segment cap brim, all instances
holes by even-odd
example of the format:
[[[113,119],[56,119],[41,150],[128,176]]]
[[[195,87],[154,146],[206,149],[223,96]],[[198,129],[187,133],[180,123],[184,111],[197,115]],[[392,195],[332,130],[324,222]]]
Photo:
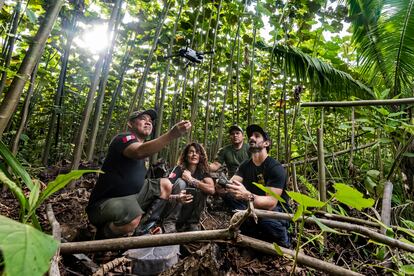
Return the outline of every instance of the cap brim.
[[[251,125],[246,128],[246,132],[249,138],[253,133],[253,132],[257,132],[263,134],[261,135],[265,136],[265,133],[263,129],[258,125],[252,124],[254,125]]]
[[[230,127],[228,132],[229,132],[230,135],[231,133],[231,132],[235,131],[239,131],[243,133],[243,129],[238,126],[232,126]]]
[[[157,116],[157,112],[153,109],[147,109],[149,110],[145,110],[142,114],[146,114],[150,116],[153,121],[156,120]]]

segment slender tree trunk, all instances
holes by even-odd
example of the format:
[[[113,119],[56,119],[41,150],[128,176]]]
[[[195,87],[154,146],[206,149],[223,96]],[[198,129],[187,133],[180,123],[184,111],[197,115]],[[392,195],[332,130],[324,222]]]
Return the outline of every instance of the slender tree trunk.
[[[210,58],[210,65],[208,77],[207,97],[206,101],[207,101],[206,109],[206,113],[204,129],[204,145],[207,145],[209,127],[208,122],[209,124],[210,110],[210,98],[211,90],[212,74],[214,63],[214,56]],[[214,30],[213,46],[212,50],[215,51],[216,45],[217,33],[218,27],[220,20],[220,14],[222,2],[222,0],[220,0],[217,10],[217,14],[216,25]]]
[[[221,147],[223,137],[224,115],[226,108],[227,95],[230,88],[230,84],[233,76],[233,65],[234,49],[236,48],[236,44],[238,40],[241,22],[241,18],[239,16],[238,21],[237,28],[230,55],[230,61],[228,65],[227,74],[228,75],[227,84],[224,92],[223,101],[222,107],[220,115],[218,134],[218,137],[216,145],[217,145],[217,149]],[[212,156],[216,155],[214,151],[211,155]]]
[[[143,94],[144,92],[146,79],[149,73],[150,68],[152,63],[154,52],[158,44],[159,37],[162,29],[163,24],[168,13],[172,1],[167,1],[164,5],[160,20],[157,27],[152,46],[147,58],[143,74],[138,83],[136,91],[129,107],[128,114],[130,114],[135,108],[137,109],[141,108],[143,99]],[[138,104],[136,105],[137,100],[139,100]]]
[[[271,59],[269,68],[268,77],[268,81],[266,89],[267,91],[267,97],[265,113],[264,128],[267,129],[269,118],[269,109],[271,98],[272,77],[272,71],[274,63],[274,58],[273,51],[272,50],[270,59]],[[275,36],[274,41],[273,48],[274,50],[277,44],[277,40]]]
[[[158,112],[157,120],[155,132],[155,138],[159,137],[161,133],[162,127],[162,123],[164,119],[164,105],[166,93],[168,86],[171,62],[168,58],[166,66],[165,71],[160,98],[159,107],[157,110]],[[172,56],[172,50],[174,45],[176,33],[183,6],[183,1],[180,1],[180,5],[179,10],[177,14],[172,33],[170,42],[168,48],[167,56]],[[158,153],[155,153],[152,157],[152,164],[158,159]],[[197,14],[200,12],[198,10]],[[196,19],[199,16],[197,15]]]
[[[117,86],[114,92],[113,91],[111,102],[109,106],[108,111],[105,118],[103,131],[102,134],[100,141],[99,153],[100,153],[104,152],[104,148],[106,144],[106,139],[108,134],[111,121],[114,108],[115,108],[117,98],[121,95],[124,79],[125,73],[129,67],[130,57],[131,53],[133,49],[132,45],[127,49],[121,64],[121,72],[119,78],[118,76],[119,81]],[[135,34],[132,40],[133,42],[135,39]]]
[[[52,109],[52,113],[49,121],[48,130],[45,142],[45,144],[42,156],[42,164],[47,166],[51,148],[53,140],[53,133],[55,133],[56,145],[57,146],[59,138],[59,131],[60,127],[59,125],[61,109],[63,100],[64,88],[66,77],[67,68],[72,44],[77,23],[77,14],[74,10],[73,20],[72,18],[71,26],[67,34],[67,38],[65,47],[63,55],[61,59],[61,69],[58,82],[58,85],[54,99],[54,105]],[[55,125],[57,126],[55,129]]]
[[[20,139],[22,134],[25,129],[26,124],[27,126],[29,108],[35,85],[35,81],[37,74],[39,65],[38,61],[35,67],[31,76],[31,79],[28,91],[24,102],[23,109],[21,116],[21,120],[20,125],[16,133],[13,143],[12,147],[12,151],[13,155],[17,155]]]
[[[323,130],[324,126],[323,119],[323,112],[322,110],[321,119],[321,124],[320,128],[318,128],[317,138],[318,144],[317,142],[318,154],[318,180],[319,186],[320,200],[324,202],[326,201],[326,186],[325,165],[325,161],[323,135]]]
[[[257,27],[255,23],[255,22],[254,18],[252,21],[253,27],[253,36],[252,49],[252,53],[250,67],[249,89],[248,104],[248,113],[247,124],[250,125],[254,120],[254,115],[252,115],[251,111],[253,108],[254,103],[252,103],[253,99],[253,87],[252,89],[254,79],[255,65],[254,67],[255,61],[255,49],[256,37]],[[258,12],[259,0],[258,0],[256,5],[256,9],[255,16],[256,18],[258,16]]]
[[[7,94],[4,98],[2,103],[0,106],[0,137],[1,137],[12,115],[12,113],[16,108],[25,85],[31,74],[38,58],[42,55],[42,50],[62,6],[64,1],[62,0],[56,0],[46,13],[44,20],[37,33],[20,67],[16,76],[14,77]]]
[[[240,71],[240,38],[238,39],[237,48],[237,58],[236,77],[236,99],[237,97],[236,106],[236,112],[235,120],[232,120],[237,124],[239,124],[240,120],[240,78],[239,69]]]
[[[88,141],[87,154],[87,158],[90,163],[93,159],[93,157],[99,125],[104,98],[106,86],[109,75],[110,66],[112,62],[112,58],[116,41],[116,35],[118,31],[118,28],[122,18],[122,0],[117,0],[115,3],[114,8],[112,12],[111,18],[108,25],[108,34],[113,36],[109,39],[110,47],[107,51],[104,63],[103,68],[101,79],[98,92],[98,96],[95,103],[95,108],[93,118],[91,124],[92,128],[89,137]]]
[[[21,0],[18,0],[13,15],[12,23],[11,28],[9,32],[6,47],[6,55],[4,61],[2,65],[4,69],[8,69],[10,65],[11,60],[14,49],[14,45],[15,43],[17,30],[19,22],[21,7]],[[5,87],[5,86],[7,78],[7,71],[3,70],[1,75],[0,84],[0,97]]]

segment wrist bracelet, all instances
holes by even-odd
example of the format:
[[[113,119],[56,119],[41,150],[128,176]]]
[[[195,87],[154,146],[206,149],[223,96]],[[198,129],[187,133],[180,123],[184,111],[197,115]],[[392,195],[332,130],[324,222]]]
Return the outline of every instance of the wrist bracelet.
[[[248,197],[248,201],[254,202],[255,196],[253,193],[250,193]]]
[[[197,179],[193,179],[195,180],[191,181],[191,185],[195,188],[199,187],[198,186],[198,180]]]

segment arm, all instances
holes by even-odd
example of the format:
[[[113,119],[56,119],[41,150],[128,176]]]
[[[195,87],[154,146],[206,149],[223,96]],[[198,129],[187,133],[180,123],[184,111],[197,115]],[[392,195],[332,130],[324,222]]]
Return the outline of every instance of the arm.
[[[236,199],[241,200],[248,201],[253,194],[253,203],[255,208],[263,209],[268,210],[272,210],[277,204],[278,200],[273,197],[268,195],[262,196],[256,195],[247,190],[243,184],[242,185],[243,178],[235,174],[231,179],[232,184],[227,185],[229,192],[231,192]],[[269,187],[272,191],[280,196],[284,190],[277,188]]]
[[[187,121],[181,121],[176,124],[173,128],[166,133],[155,139],[147,142],[142,142],[134,143],[125,148],[123,152],[124,156],[133,159],[143,159],[156,153],[163,149],[167,145],[173,140],[178,138],[186,134],[190,130],[191,126],[191,122]]]
[[[208,194],[214,194],[215,192],[214,182],[212,178],[210,177],[204,177],[203,180],[198,180],[191,176],[191,175],[190,171],[186,170],[185,170],[182,175],[182,179],[187,182],[190,186],[198,188],[204,192]]]
[[[214,162],[209,164],[209,168],[211,172],[214,172],[220,169],[221,165],[222,164],[217,161]]]

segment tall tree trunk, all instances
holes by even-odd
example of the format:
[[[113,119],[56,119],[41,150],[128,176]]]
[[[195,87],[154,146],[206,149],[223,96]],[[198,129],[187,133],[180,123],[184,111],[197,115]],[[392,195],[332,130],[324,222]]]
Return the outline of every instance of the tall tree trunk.
[[[58,81],[58,85],[54,99],[54,103],[51,116],[49,120],[48,130],[45,142],[45,144],[42,156],[42,164],[47,166],[51,148],[53,140],[53,133],[55,133],[56,147],[59,139],[59,133],[60,125],[59,127],[60,116],[63,99],[64,89],[66,77],[67,68],[72,44],[77,23],[77,15],[76,11],[73,11],[74,14],[70,24],[69,31],[68,29],[66,44],[63,51],[63,55],[61,58],[61,69]]]
[[[21,7],[21,0],[18,0],[13,15],[12,21],[11,28],[8,34],[7,45],[6,43],[6,48],[4,61],[2,65],[3,66],[5,70],[2,71],[0,82],[0,97],[5,87],[5,86],[7,78],[7,73],[6,69],[8,69],[10,65],[10,63],[14,49],[14,45],[15,43],[17,30],[19,22]]]
[[[204,130],[204,145],[207,145],[209,127],[208,122],[209,124],[210,110],[210,98],[211,90],[212,74],[214,63],[214,56],[210,58],[210,65],[208,77],[207,97],[206,101],[207,103],[206,108],[206,112]],[[217,14],[216,25],[214,31],[213,46],[212,50],[215,51],[216,45],[217,33],[218,27],[220,20],[220,12],[221,10],[222,0],[220,0],[219,4],[217,8]]]
[[[145,89],[145,84],[152,62],[154,52],[158,44],[159,37],[162,29],[163,24],[167,15],[172,1],[167,1],[164,5],[163,10],[161,14],[160,20],[156,29],[156,33],[155,33],[153,42],[152,47],[147,57],[143,74],[138,83],[136,91],[129,107],[128,114],[130,114],[135,108],[140,109],[142,105],[144,91]],[[136,105],[137,100],[139,100],[138,104]]]
[[[62,0],[56,0],[48,10],[45,16],[42,24],[33,40],[33,42],[29,48],[27,53],[24,58],[16,76],[14,77],[7,94],[4,98],[2,103],[0,106],[0,137],[1,137],[11,117],[12,113],[16,108],[25,85],[29,78],[38,59],[42,54],[42,50],[54,24],[64,1]]]
[[[16,155],[18,151],[19,143],[22,134],[25,129],[26,124],[27,125],[29,109],[31,99],[33,95],[35,84],[35,80],[37,75],[39,64],[39,62],[37,62],[35,67],[32,73],[29,88],[24,102],[23,109],[21,116],[21,121],[18,129],[15,136],[12,147],[12,151],[13,155]]]
[[[162,127],[162,123],[164,119],[164,105],[166,93],[168,86],[169,77],[171,64],[171,59],[168,59],[166,65],[162,87],[161,92],[159,104],[159,108],[157,109],[158,113],[155,131],[155,138],[159,137],[161,133]],[[181,0],[179,10],[177,14],[172,33],[170,42],[168,47],[167,56],[172,56],[172,50],[174,45],[179,19],[180,19],[183,5],[183,0]],[[158,153],[155,153],[152,157],[152,164],[158,159]]]
[[[124,79],[125,73],[129,67],[130,57],[133,48],[132,44],[127,50],[124,56],[121,67],[121,73],[119,77],[118,76],[119,81],[117,86],[114,92],[113,91],[111,102],[108,109],[104,122],[104,126],[100,141],[99,152],[99,153],[103,153],[107,138],[114,108],[115,108],[117,98],[121,95]],[[133,42],[135,39],[135,34],[132,40]]]
[[[254,116],[255,115],[250,112],[253,108],[254,103],[252,103],[253,99],[253,87],[252,89],[253,84],[255,69],[255,65],[254,67],[255,61],[255,49],[256,39],[257,27],[255,21],[258,16],[258,12],[259,0],[258,0],[256,4],[256,8],[255,17],[252,21],[253,27],[253,33],[252,52],[250,68],[249,88],[248,105],[248,113],[247,124],[249,125],[255,120]]]
[[[93,156],[95,148],[96,139],[98,131],[102,108],[102,104],[103,104],[106,86],[109,75],[109,72],[117,36],[118,28],[122,18],[122,0],[117,0],[115,3],[108,26],[108,34],[112,35],[109,39],[110,48],[107,51],[106,56],[104,62],[100,83],[98,91],[98,96],[95,103],[95,108],[91,124],[92,129],[88,139],[87,154],[87,159],[90,163],[93,159]]]

